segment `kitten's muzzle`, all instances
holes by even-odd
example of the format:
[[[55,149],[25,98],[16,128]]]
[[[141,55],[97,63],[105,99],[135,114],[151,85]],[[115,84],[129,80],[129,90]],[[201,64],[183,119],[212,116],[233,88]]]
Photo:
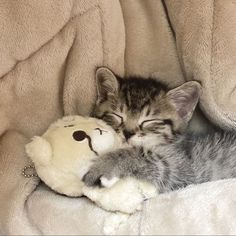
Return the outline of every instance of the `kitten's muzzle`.
[[[124,129],[123,133],[126,140],[127,142],[129,138],[130,139],[134,134],[135,136],[135,133],[131,131],[125,130]]]

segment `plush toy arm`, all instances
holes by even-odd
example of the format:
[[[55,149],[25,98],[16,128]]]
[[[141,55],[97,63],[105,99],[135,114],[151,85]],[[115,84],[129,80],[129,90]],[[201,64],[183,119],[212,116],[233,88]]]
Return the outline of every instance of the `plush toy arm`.
[[[129,214],[133,213],[137,210],[141,210],[143,201],[156,196],[157,194],[157,190],[155,186],[149,183],[145,182],[133,178],[127,177],[129,178],[120,179],[110,187],[106,188],[92,187],[83,186],[83,194],[98,205],[104,209],[109,211],[126,213]]]
[[[52,149],[50,144],[44,138],[37,136],[35,136],[30,143],[28,143],[25,147],[26,152],[35,164],[42,165],[47,165],[51,159],[52,155]]]

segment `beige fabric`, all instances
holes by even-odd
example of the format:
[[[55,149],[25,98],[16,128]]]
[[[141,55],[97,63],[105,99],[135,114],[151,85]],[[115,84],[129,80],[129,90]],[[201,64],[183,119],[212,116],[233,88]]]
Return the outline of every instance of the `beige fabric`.
[[[27,158],[24,153],[24,145],[31,136],[42,133],[52,121],[64,114],[89,114],[95,99],[94,72],[98,66],[107,66],[119,74],[135,74],[158,77],[172,88],[186,80],[196,79],[203,84],[203,95],[201,99],[201,107],[210,119],[216,124],[226,128],[235,128],[235,84],[236,44],[234,43],[236,35],[236,1],[223,0],[168,0],[164,1],[154,0],[69,0],[65,1],[51,0],[31,0],[17,1],[1,0],[0,5],[0,26],[1,30],[0,45],[0,132],[1,136],[0,167],[0,234],[31,234],[68,232],[72,234],[87,234],[101,230],[101,223],[109,213],[104,212],[84,199],[66,199],[47,190],[37,189],[31,194],[37,183],[38,179],[24,179],[20,174],[21,170],[27,163]],[[198,117],[192,128],[200,130],[208,121]],[[133,224],[127,225],[123,232],[136,234],[140,228],[130,229]],[[139,223],[140,214],[130,218]],[[94,217],[93,226],[85,219]],[[66,212],[67,221],[58,217]],[[78,205],[78,211],[72,211],[74,203]],[[76,223],[77,218],[82,220]],[[169,21],[174,31],[170,28]]]
[[[206,0],[190,0],[182,1],[166,0],[171,21],[176,34],[176,39],[179,58],[185,72],[185,77],[189,80],[193,79],[201,82],[203,88],[203,94],[201,98],[201,107],[212,122],[224,128],[231,129],[235,129],[236,115],[236,95],[235,91],[236,81],[236,45],[235,41],[236,37],[236,0],[216,0],[212,1]]]

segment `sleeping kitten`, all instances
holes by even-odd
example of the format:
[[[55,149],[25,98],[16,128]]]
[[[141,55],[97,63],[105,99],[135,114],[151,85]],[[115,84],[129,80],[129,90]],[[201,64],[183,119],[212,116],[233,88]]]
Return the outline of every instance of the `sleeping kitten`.
[[[134,77],[122,79],[114,74],[109,70],[105,68],[101,68],[97,70],[96,77],[98,98],[94,110],[93,115],[98,118],[102,119],[107,123],[112,126],[121,137],[130,144],[135,145],[141,145],[146,147],[170,142],[174,138],[176,134],[181,133],[185,130],[189,120],[198,101],[200,86],[198,83],[193,81],[186,83],[180,87],[167,92],[167,87],[153,79],[146,79]]]
[[[174,89],[167,91],[166,87],[153,79],[131,78],[122,79],[115,75],[109,70],[105,68],[99,68],[96,74],[96,78],[98,91],[98,100],[95,106],[94,114],[97,118],[101,118],[114,128],[129,145],[129,147],[109,153],[97,160],[83,179],[87,185],[92,185],[99,184],[102,176],[108,179],[130,176],[145,180],[155,184],[160,193],[184,187],[190,184],[197,183],[226,178],[236,177],[236,136],[229,133],[217,133],[213,135],[208,135],[204,137],[194,137],[185,134],[186,128],[198,101],[200,92],[200,85],[196,82],[188,82]]]

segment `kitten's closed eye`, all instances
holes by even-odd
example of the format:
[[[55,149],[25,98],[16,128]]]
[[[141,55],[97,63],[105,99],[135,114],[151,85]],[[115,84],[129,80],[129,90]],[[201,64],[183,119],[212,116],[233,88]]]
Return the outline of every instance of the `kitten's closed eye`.
[[[103,115],[102,119],[107,122],[107,123],[115,128],[117,128],[121,125],[123,124],[124,120],[122,116],[113,112],[109,113],[107,113]]]
[[[165,122],[163,120],[157,119],[150,119],[148,120],[144,120],[140,125],[140,129],[149,127],[150,126],[157,125],[155,126],[160,125],[165,125]]]
[[[152,132],[158,134],[163,130],[167,130],[166,129],[168,126],[172,126],[172,124],[171,120],[167,119],[169,120],[153,119],[149,119],[151,120],[145,120],[141,123],[140,128],[142,130],[146,132]]]
[[[124,122],[124,120],[122,116],[117,114],[113,112],[109,114],[114,117],[117,121],[117,122],[122,123]]]

